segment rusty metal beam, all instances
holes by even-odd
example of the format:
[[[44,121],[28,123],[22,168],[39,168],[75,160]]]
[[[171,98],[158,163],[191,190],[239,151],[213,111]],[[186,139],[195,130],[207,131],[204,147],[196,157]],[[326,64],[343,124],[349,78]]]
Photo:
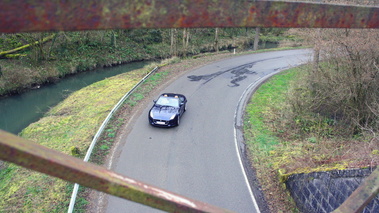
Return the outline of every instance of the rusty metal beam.
[[[80,159],[70,156],[61,153],[50,149],[1,130],[0,131],[0,159],[14,163],[18,165],[72,182],[76,182],[82,185],[113,195],[169,212],[232,212],[208,204],[190,199],[149,185],[116,173],[94,164],[85,162]]]
[[[201,0],[94,0],[77,0],[73,1],[55,0],[1,0],[0,5],[0,32],[7,33],[45,31],[66,31],[89,30],[116,29],[143,28],[226,27],[264,27],[305,28],[379,28],[379,7],[352,6],[279,1],[231,0],[215,0],[211,1]]]
[[[358,213],[363,211],[363,210],[379,192],[379,167],[372,172],[370,176],[367,177],[364,181],[345,201],[340,207],[336,209],[333,213]]]

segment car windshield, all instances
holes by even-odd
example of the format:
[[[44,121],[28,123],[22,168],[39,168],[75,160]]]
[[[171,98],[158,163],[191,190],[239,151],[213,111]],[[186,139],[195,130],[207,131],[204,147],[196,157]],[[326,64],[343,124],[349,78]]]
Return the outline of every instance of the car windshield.
[[[157,100],[156,104],[166,106],[179,107],[179,100],[176,98],[166,97],[162,96]]]

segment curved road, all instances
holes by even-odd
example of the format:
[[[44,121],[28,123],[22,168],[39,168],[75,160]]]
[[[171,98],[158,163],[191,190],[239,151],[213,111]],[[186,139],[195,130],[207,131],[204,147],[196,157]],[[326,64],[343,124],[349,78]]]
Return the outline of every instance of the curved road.
[[[187,111],[183,116],[179,127],[166,129],[153,127],[148,124],[147,115],[152,103],[136,119],[130,132],[125,138],[125,142],[119,157],[112,169],[127,176],[169,191],[197,200],[237,212],[258,212],[254,198],[246,179],[236,147],[234,128],[235,114],[240,98],[248,87],[263,77],[278,71],[307,62],[310,57],[310,50],[291,50],[247,55],[232,58],[213,63],[191,71],[179,78],[168,86],[162,91],[157,91],[157,96],[162,92],[173,92],[185,94],[188,99]],[[119,212],[161,212],[158,210],[112,196],[105,196],[106,212],[112,213]]]

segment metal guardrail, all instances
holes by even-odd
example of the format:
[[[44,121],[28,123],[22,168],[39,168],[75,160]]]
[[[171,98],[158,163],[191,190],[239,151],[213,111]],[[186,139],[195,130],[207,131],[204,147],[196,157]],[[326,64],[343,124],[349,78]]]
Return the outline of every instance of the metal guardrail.
[[[86,162],[89,160],[93,150],[97,142],[99,137],[100,137],[109,121],[112,117],[113,115],[130,95],[149,77],[158,70],[158,67],[156,67],[145,76],[129,91],[125,94],[113,108],[108,115],[99,128],[92,141],[83,161]],[[73,212],[76,199],[79,187],[79,184],[75,183],[71,197],[69,206],[68,211],[68,213],[72,213]]]
[[[5,33],[51,31],[62,31],[144,28],[237,27],[274,27],[297,28],[379,28],[379,7],[370,7],[279,1],[238,0],[219,0],[209,1],[197,0],[189,1],[135,0],[111,0],[107,1],[95,0],[62,1],[58,0],[2,0],[0,4],[0,33]],[[223,209],[179,196],[120,175],[101,167],[55,151],[0,130],[0,159],[10,162],[69,181],[78,183],[91,188],[170,212],[229,212]],[[360,210],[378,193],[379,169],[376,169],[367,180],[336,212],[355,212]],[[376,186],[374,191],[370,183]],[[357,203],[361,203],[359,207],[355,207]]]

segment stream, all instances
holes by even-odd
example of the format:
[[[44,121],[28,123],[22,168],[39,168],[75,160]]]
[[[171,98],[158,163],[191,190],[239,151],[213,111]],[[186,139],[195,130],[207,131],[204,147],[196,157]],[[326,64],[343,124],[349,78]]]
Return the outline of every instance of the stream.
[[[2,98],[0,98],[0,129],[7,131],[14,134],[17,134],[30,124],[37,121],[52,107],[56,105],[70,95],[71,93],[96,82],[116,75],[141,68],[151,62],[136,62],[118,66],[106,68],[99,68],[93,71],[84,72],[69,76],[62,79],[56,83],[42,86],[37,89],[31,90],[21,94]],[[268,43],[260,44],[261,49],[268,49],[278,47],[277,43],[266,42]]]
[[[151,62],[136,62],[123,65],[106,68],[100,68],[93,71],[84,72],[69,76],[62,79],[56,83],[42,86],[40,88],[31,90],[21,94],[2,98],[0,98],[0,129],[7,131],[14,134],[17,134],[30,124],[37,121],[52,107],[56,105],[67,97],[72,93],[98,81],[123,73],[141,68]]]

